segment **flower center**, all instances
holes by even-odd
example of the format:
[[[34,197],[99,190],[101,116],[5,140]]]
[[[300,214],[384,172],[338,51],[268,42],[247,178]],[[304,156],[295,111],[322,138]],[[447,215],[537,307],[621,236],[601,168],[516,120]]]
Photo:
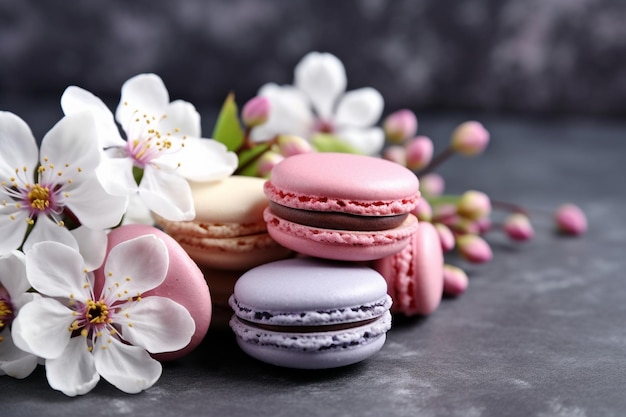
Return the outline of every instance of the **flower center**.
[[[139,117],[135,111],[135,118],[126,131],[127,142],[126,147],[126,154],[134,160],[135,166],[143,168],[164,153],[176,152],[185,145],[184,142],[187,136],[179,136],[180,129],[176,128],[173,132],[163,132],[158,129],[158,125],[160,121],[165,119],[168,115],[163,115],[160,119],[154,116],[149,116],[145,114]]]
[[[100,337],[102,334],[102,330],[113,322],[112,314],[113,312],[107,304],[102,300],[96,301],[89,299],[84,304],[79,302],[79,307],[75,310],[74,315],[78,318],[69,326],[68,330],[74,335],[81,335],[89,338],[94,337]]]
[[[88,300],[87,303],[85,313],[85,317],[88,322],[94,324],[101,324],[109,322],[108,314],[109,316],[109,309],[107,305],[103,301],[99,301],[95,302],[92,300]]]
[[[44,187],[39,184],[35,184],[32,188],[27,195],[29,201],[32,208],[39,211],[43,211],[47,210],[50,206],[50,191],[48,187]]]
[[[26,222],[32,225],[39,215],[47,215],[62,227],[64,224],[62,217],[66,203],[71,194],[66,190],[74,183],[73,175],[80,175],[82,169],[77,166],[74,174],[70,169],[70,164],[66,162],[60,170],[44,156],[40,165],[36,170],[34,179],[26,166],[14,170],[15,174],[0,181],[0,188],[9,199],[0,199],[0,208],[12,208],[9,218],[15,221],[19,216],[17,211],[27,211]],[[33,178],[36,182],[32,183]]]

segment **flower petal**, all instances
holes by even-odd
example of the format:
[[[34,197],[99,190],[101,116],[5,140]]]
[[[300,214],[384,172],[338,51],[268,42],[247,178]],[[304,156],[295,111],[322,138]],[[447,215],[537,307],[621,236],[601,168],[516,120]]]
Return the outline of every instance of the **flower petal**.
[[[384,102],[382,95],[376,90],[370,87],[366,87],[348,92],[342,97],[338,104],[334,121],[338,128],[346,127],[363,128],[370,127],[378,122],[383,112]]]
[[[109,193],[113,195],[126,196],[137,192],[138,187],[133,175],[133,159],[124,157],[112,157],[105,153],[102,156],[101,162],[96,171],[97,176],[104,189]]]
[[[71,332],[67,330],[75,319],[71,310],[53,298],[39,298],[22,306],[12,325],[12,335],[16,346],[22,350],[44,358],[56,358],[62,355],[70,340]]]
[[[126,209],[127,201],[127,196],[115,196],[107,193],[99,181],[95,173],[91,175],[86,175],[82,177],[80,182],[76,182],[74,188],[68,191],[68,196],[65,204],[79,220],[81,224],[94,229],[103,229],[110,228],[119,224]]]
[[[294,85],[306,93],[310,99],[319,117],[325,120],[329,120],[333,111],[334,106],[337,100],[346,89],[347,81],[345,69],[341,61],[335,56],[328,53],[310,52],[295,66],[295,74]]]
[[[25,236],[28,226],[27,221],[28,215],[27,211],[23,210],[15,209],[11,211],[7,210],[8,206],[4,208],[0,208],[0,236],[3,236],[0,240],[0,253],[7,253],[21,246]]]
[[[143,224],[153,226],[155,225],[155,221],[152,215],[152,213],[140,197],[138,193],[130,195],[126,212],[122,221],[122,225],[131,224]]]
[[[0,180],[10,182],[9,179],[16,174],[15,170],[26,168],[28,172],[33,172],[38,162],[38,148],[34,137],[28,125],[18,116],[10,112],[0,111],[0,149],[2,149],[0,160]],[[32,179],[32,174],[28,174],[28,179]]]
[[[105,230],[97,229],[93,229],[83,226],[77,228],[72,230],[71,233],[78,244],[79,251],[84,260],[85,268],[91,272],[101,266],[106,255],[107,241],[107,233]]]
[[[107,338],[105,343],[100,337],[94,347],[95,366],[99,374],[110,383],[126,393],[138,393],[150,387],[156,383],[160,377],[162,372],[162,367],[160,363],[154,359],[143,349],[139,347],[124,344],[116,339],[112,338]]]
[[[165,110],[167,117],[159,121],[158,126],[158,130],[164,135],[168,133],[188,136],[193,137],[201,137],[201,125],[200,116],[193,104],[182,100],[176,100],[168,104],[166,110]]]
[[[252,140],[257,142],[269,140],[279,134],[297,135],[306,138],[310,136],[314,120],[310,105],[307,98],[302,91],[290,86],[280,86],[270,83],[263,86],[259,91],[258,95],[265,97],[270,101],[270,111],[268,119],[264,124],[252,129],[251,136]]]
[[[58,242],[50,241],[46,241],[35,244],[26,252],[26,272],[30,283],[39,293],[53,297],[72,298],[71,294],[79,299],[89,297],[90,293],[86,285],[90,283],[84,271],[85,267],[84,261],[77,249],[72,248]]]
[[[110,303],[117,300],[125,300],[130,296],[139,295],[160,285],[165,278],[169,265],[169,257],[167,248],[162,240],[153,234],[148,234],[137,237],[118,244],[110,250],[103,271],[106,278],[104,285],[105,299]]]
[[[0,341],[0,375],[7,375],[15,378],[22,379],[30,375],[37,365],[38,357],[22,350],[15,346],[11,333],[5,330],[2,334],[2,341]]]
[[[86,339],[83,337],[74,337],[69,342],[65,350],[62,355],[55,359],[47,359],[45,363],[46,375],[49,385],[54,389],[62,392],[68,396],[73,396],[86,394],[96,386],[100,378],[96,369],[94,357],[87,349]]]
[[[79,113],[85,111],[91,112],[94,117],[99,143],[99,148],[104,149],[110,147],[124,146],[125,142],[122,138],[111,112],[101,99],[90,92],[77,86],[68,86],[61,97],[61,106],[65,115]]]
[[[181,152],[164,154],[153,162],[158,165],[163,162],[168,166],[179,166],[176,170],[177,174],[187,179],[194,181],[212,181],[224,179],[232,174],[237,167],[238,163],[238,159],[236,154],[228,151],[225,145],[212,139],[189,138],[184,141],[185,146]]]
[[[115,323],[120,325],[122,338],[134,345],[140,346],[152,353],[170,352],[179,350],[188,345],[195,330],[195,322],[186,308],[168,298],[156,296],[148,296],[136,302],[130,302],[125,305],[115,319]]]
[[[34,300],[41,298],[41,295],[37,293],[33,292],[28,292],[20,294],[16,297],[12,297],[11,301],[13,304],[14,308],[18,311],[26,304],[33,301]]]
[[[183,178],[176,174],[149,165],[145,168],[143,177],[139,187],[139,192],[141,197],[144,202],[153,212],[167,220],[176,221],[187,221],[195,218],[195,210],[190,187],[188,182]]]
[[[343,140],[364,154],[371,155],[375,155],[380,152],[384,144],[384,134],[381,128],[376,127],[367,129],[349,128],[344,128],[337,131],[336,136]]]
[[[0,284],[8,293],[11,299],[16,298],[27,291],[30,287],[30,284],[27,279],[25,268],[25,257],[22,252],[15,250],[0,257]]]
[[[35,244],[40,242],[51,241],[57,242],[78,250],[78,244],[75,239],[66,227],[59,226],[58,224],[46,216],[39,216],[32,230],[24,243],[23,248],[24,252],[27,252]]]
[[[145,114],[147,118],[155,117],[156,120],[160,120],[165,113],[169,102],[169,94],[161,78],[154,74],[140,74],[131,78],[124,83],[121,90],[121,98],[115,114],[116,119],[126,132],[137,115],[142,118]]]
[[[41,163],[46,167],[45,174],[49,181],[56,183],[66,182],[70,180],[75,181],[82,175],[95,170],[100,161],[100,152],[98,148],[98,141],[95,120],[89,112],[81,112],[65,116],[49,130],[41,141],[40,156]]]

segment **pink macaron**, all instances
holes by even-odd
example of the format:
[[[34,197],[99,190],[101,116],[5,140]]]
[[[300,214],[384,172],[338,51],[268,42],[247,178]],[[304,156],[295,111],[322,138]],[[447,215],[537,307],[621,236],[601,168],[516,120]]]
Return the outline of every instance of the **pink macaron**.
[[[361,155],[338,153],[308,153],[288,157],[273,168],[270,179],[265,183],[264,191],[271,202],[263,214],[269,234],[283,246],[305,255],[336,260],[363,261],[378,259],[398,252],[404,248],[417,228],[417,218],[409,213],[415,208],[419,197],[419,181],[411,171],[400,165],[380,158]]]
[[[409,316],[430,314],[436,310],[440,303],[443,295],[444,275],[443,267],[444,263],[443,253],[437,232],[432,224],[427,222],[420,222],[417,232],[413,235],[410,243],[401,252],[375,261],[372,266],[380,272],[387,281],[388,293],[393,298],[392,312]]]
[[[169,261],[168,271],[164,282],[159,286],[147,292],[143,296],[153,295],[169,298],[185,307],[193,318],[196,328],[189,344],[182,349],[174,352],[161,353],[152,355],[160,361],[168,361],[180,358],[188,354],[199,345],[206,335],[211,321],[212,313],[211,297],[208,286],[201,271],[196,264],[179,244],[171,237],[155,227],[137,224],[122,226],[113,230],[108,234],[107,251],[118,244],[143,235],[153,234],[162,240],[168,249]],[[97,292],[104,281],[104,272],[101,268],[95,271],[95,285]]]

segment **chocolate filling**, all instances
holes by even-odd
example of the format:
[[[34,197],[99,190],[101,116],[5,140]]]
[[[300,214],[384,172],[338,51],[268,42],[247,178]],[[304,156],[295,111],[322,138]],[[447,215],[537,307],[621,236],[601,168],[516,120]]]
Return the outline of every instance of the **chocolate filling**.
[[[345,323],[339,323],[327,325],[307,326],[296,326],[274,325],[264,324],[252,322],[237,316],[238,320],[252,327],[264,330],[283,333],[312,333],[336,331],[360,327],[374,322],[381,317],[376,317],[369,319],[355,322]]]
[[[287,207],[270,201],[269,206],[273,214],[286,220],[295,223],[318,228],[338,230],[365,231],[381,231],[395,228],[401,225],[407,217],[408,213],[396,215],[376,216],[368,216],[345,213],[333,212],[326,212],[298,209]]]

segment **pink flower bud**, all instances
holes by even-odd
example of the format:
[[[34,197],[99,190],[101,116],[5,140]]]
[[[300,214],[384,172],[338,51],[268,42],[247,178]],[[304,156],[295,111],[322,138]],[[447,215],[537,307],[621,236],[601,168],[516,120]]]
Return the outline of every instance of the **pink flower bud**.
[[[388,140],[395,143],[400,143],[416,134],[418,122],[413,111],[406,109],[401,109],[387,116],[383,124],[384,131]]]
[[[459,252],[467,261],[474,263],[483,263],[491,260],[493,256],[492,251],[488,243],[484,239],[477,235],[471,234],[457,236],[456,245]]]
[[[418,170],[427,166],[432,159],[434,148],[432,140],[425,136],[418,136],[406,144],[406,159],[407,161],[406,166],[411,170]]]
[[[251,128],[265,123],[269,117],[269,115],[271,108],[271,104],[268,98],[263,96],[256,96],[248,101],[244,106],[242,110],[242,120],[244,125]]]
[[[483,234],[491,230],[492,224],[491,218],[487,216],[478,219],[474,221],[478,229],[478,234]]]
[[[491,203],[489,198],[485,193],[478,191],[471,190],[464,193],[459,200],[457,204],[457,210],[458,214],[468,219],[473,220],[488,216],[491,212]]]
[[[483,152],[488,145],[490,137],[489,133],[480,122],[474,121],[468,121],[461,124],[453,131],[450,146],[455,151],[466,156],[474,156]]]
[[[503,229],[508,236],[512,239],[518,241],[525,241],[531,239],[534,235],[534,230],[531,223],[529,218],[525,215],[520,213],[513,213],[505,219],[503,225]]]
[[[461,268],[448,264],[444,264],[444,282],[443,291],[444,295],[451,296],[457,296],[463,293],[467,288],[469,282],[467,274]]]
[[[558,230],[562,233],[572,235],[583,235],[587,230],[587,221],[585,213],[576,205],[569,203],[561,206],[557,209],[554,215]]]
[[[383,151],[382,156],[385,159],[399,164],[406,167],[406,151],[404,147],[399,145],[390,145]]]
[[[260,177],[269,177],[273,167],[286,158],[278,153],[270,150],[266,152],[260,156],[258,162],[257,175]]]
[[[456,205],[452,204],[441,203],[434,206],[433,209],[433,215],[432,217],[434,221],[441,222],[447,224],[453,224],[458,218]]]
[[[425,175],[420,178],[420,190],[423,195],[429,197],[436,197],[442,195],[445,190],[445,180],[440,174],[436,173],[430,173]]]
[[[438,233],[442,248],[443,252],[448,252],[455,248],[455,237],[453,233],[450,228],[445,225],[441,223],[435,223],[434,225],[435,229]]]
[[[287,157],[299,154],[314,152],[310,143],[305,139],[301,137],[293,135],[280,135],[277,140],[278,151],[282,156]]]
[[[432,208],[430,204],[427,200],[422,198],[418,200],[418,202],[415,208],[412,212],[418,219],[420,221],[425,221],[429,222],[432,218]]]
[[[476,235],[480,234],[480,227],[477,221],[461,217],[458,217],[454,223],[450,224],[450,226],[454,231],[455,233],[460,234],[476,234]]]

